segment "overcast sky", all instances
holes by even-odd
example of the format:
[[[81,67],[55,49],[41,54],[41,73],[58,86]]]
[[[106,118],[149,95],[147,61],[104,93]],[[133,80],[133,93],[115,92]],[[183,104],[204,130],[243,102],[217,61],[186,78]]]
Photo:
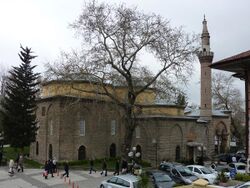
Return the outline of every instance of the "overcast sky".
[[[19,65],[20,63],[17,53],[20,51],[20,45],[31,47],[38,57],[34,61],[38,66],[37,71],[43,71],[43,64],[49,61],[55,60],[58,56],[60,51],[78,47],[79,43],[74,36],[74,31],[67,26],[74,21],[80,14],[84,1],[82,0],[0,0],[0,68]],[[153,12],[162,16],[169,20],[172,26],[178,27],[183,26],[185,31],[201,34],[203,17],[204,13],[208,22],[208,28],[211,39],[211,49],[214,53],[214,61],[245,51],[249,50],[250,40],[250,13],[249,9],[250,5],[250,0],[123,0],[106,0],[107,2],[116,3],[123,2],[129,6],[134,5],[140,9],[147,13]],[[192,81],[186,90],[189,94],[190,101],[199,104],[200,95],[199,88],[200,67],[197,60],[195,72],[192,78]],[[235,83],[244,93],[243,86],[243,82],[237,82]]]

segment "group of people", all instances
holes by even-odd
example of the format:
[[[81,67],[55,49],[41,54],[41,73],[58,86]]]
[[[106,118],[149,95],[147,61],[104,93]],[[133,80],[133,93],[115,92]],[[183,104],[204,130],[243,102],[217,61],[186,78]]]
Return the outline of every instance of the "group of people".
[[[49,174],[51,174],[51,177],[55,177],[54,176],[53,174],[57,172],[57,162],[55,158],[53,159],[54,160],[50,159],[46,161],[45,160],[44,169],[43,175],[45,179],[47,179]]]
[[[122,160],[121,165],[121,170],[120,167],[120,161],[118,158],[115,163],[115,166],[113,175],[119,175],[120,173],[120,169],[122,174],[125,174],[129,172],[128,163],[125,159]],[[103,173],[106,177],[107,175],[107,162],[105,158],[102,163],[102,170],[100,174],[103,175]],[[89,174],[90,174],[94,171],[96,174],[96,169],[94,167],[94,160],[92,159],[90,159],[90,165]]]
[[[10,159],[9,164],[9,172],[8,172],[10,176],[13,176],[14,174],[14,169],[18,172],[23,172],[24,170],[23,165],[23,161],[24,159],[22,154],[20,155],[18,154],[16,159],[15,161],[12,159]]]

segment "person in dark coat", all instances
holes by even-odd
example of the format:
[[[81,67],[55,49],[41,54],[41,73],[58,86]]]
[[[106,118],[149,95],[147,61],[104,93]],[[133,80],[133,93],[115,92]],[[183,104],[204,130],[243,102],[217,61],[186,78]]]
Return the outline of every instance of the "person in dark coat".
[[[48,163],[49,168],[49,172],[47,172],[51,174],[51,177],[54,177],[53,173],[53,169],[54,165],[53,166],[53,161],[50,159]]]
[[[43,175],[45,179],[47,179],[49,171],[49,166],[48,161],[45,161],[44,170]]]
[[[89,174],[91,174],[93,170],[94,171],[95,171],[96,174],[96,170],[94,168],[94,162],[92,158],[90,161],[90,169]]]
[[[104,158],[102,166],[102,170],[101,175],[104,173],[105,176],[107,176],[107,164],[105,159]]]
[[[120,162],[121,161],[117,159],[116,163],[115,164],[115,170],[114,175],[119,175]]]
[[[122,169],[122,174],[126,174],[128,170],[128,165],[127,161],[123,159],[121,167]]]
[[[69,167],[68,162],[67,160],[64,164],[64,168],[65,172],[63,175],[63,178],[66,174],[66,177],[69,177]]]

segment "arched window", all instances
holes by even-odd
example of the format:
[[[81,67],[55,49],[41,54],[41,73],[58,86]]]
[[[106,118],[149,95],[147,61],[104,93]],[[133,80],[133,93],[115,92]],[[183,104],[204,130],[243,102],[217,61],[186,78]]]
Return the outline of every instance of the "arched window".
[[[85,160],[86,158],[86,150],[85,146],[81,145],[78,150],[78,160]]]
[[[36,145],[36,155],[39,155],[39,144],[37,140]]]
[[[110,156],[111,158],[115,158],[116,156],[116,146],[113,142],[110,146]]]
[[[52,144],[49,144],[49,159],[50,159],[54,158],[53,157],[52,158],[53,154]]]
[[[178,146],[180,145],[176,146],[175,159],[176,161],[180,161],[180,146]]]

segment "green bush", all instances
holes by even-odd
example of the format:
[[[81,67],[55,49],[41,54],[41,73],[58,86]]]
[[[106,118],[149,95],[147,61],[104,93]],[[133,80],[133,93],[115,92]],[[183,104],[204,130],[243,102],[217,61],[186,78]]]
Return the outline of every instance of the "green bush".
[[[236,174],[235,179],[235,180],[247,182],[248,181],[250,181],[250,175],[248,174]]]

